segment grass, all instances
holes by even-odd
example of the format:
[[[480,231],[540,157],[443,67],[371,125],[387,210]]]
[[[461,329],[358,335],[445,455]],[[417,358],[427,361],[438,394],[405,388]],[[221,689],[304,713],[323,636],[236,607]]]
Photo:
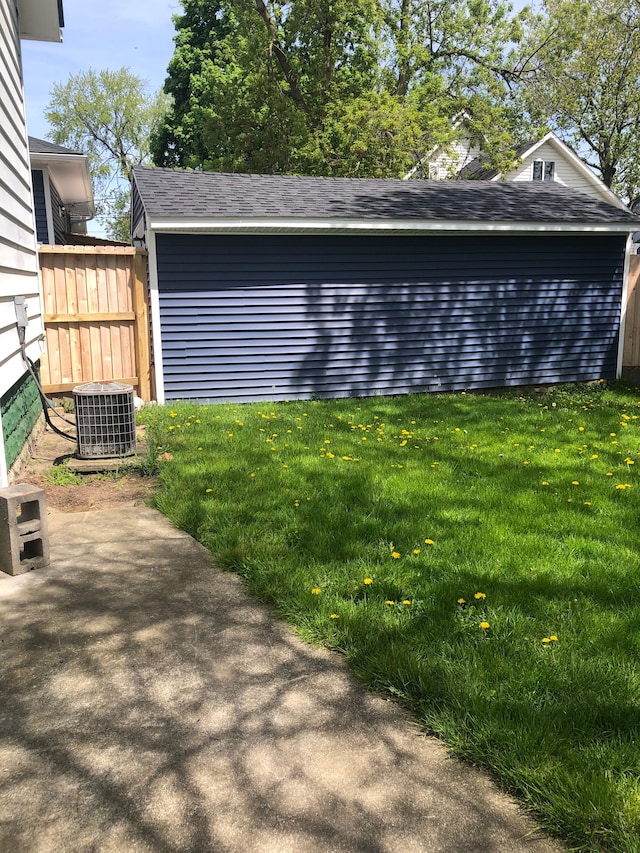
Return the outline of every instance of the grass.
[[[429,396],[200,407],[185,402],[142,412],[157,450],[162,487],[155,501],[160,510],[210,548],[220,566],[243,574],[251,590],[270,602],[305,638],[343,652],[367,685],[398,697],[458,755],[492,769],[503,787],[517,794],[549,829],[562,835],[576,850],[640,852],[640,534],[638,525],[640,449],[640,392],[602,384],[535,394]]]

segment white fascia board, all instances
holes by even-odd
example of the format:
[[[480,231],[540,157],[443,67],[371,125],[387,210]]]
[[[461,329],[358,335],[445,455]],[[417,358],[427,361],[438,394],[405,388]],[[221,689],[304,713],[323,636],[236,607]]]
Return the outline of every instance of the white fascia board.
[[[530,233],[563,233],[626,234],[640,230],[640,223],[629,222],[597,223],[565,222],[518,222],[449,220],[445,221],[421,220],[313,219],[233,218],[223,219],[156,217],[149,222],[148,231],[169,233],[342,233],[388,234],[401,233],[452,233],[456,234],[485,233],[525,234]]]
[[[60,14],[57,0],[17,0],[20,39],[60,43],[63,39],[60,26]]]

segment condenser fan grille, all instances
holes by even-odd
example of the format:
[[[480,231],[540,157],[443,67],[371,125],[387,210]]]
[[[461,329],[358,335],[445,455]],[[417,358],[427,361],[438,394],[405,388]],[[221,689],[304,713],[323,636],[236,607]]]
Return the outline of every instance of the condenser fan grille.
[[[80,458],[101,458],[130,456],[136,454],[136,430],[133,388],[128,385],[113,382],[104,384],[98,383],[90,383],[73,388],[78,442],[78,454]]]

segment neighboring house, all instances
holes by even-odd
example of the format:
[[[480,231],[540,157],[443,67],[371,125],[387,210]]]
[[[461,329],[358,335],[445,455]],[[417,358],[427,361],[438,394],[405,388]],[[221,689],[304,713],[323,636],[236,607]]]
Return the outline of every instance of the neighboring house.
[[[35,363],[40,358],[43,329],[29,154],[25,116],[20,38],[57,42],[61,41],[60,29],[63,25],[61,0],[0,0],[0,170],[0,275],[2,282],[0,295],[0,487],[7,484],[11,467],[18,457],[42,411],[36,387],[27,370],[21,348],[21,336],[24,336],[24,350]]]
[[[493,169],[487,168],[486,160],[479,149],[463,136],[458,142],[448,148],[436,148],[408,174],[405,178],[424,177],[437,180],[452,178],[472,180],[546,183],[553,182],[577,190],[625,210],[629,209],[562,140],[551,131],[538,141],[526,143],[516,150],[517,164],[514,169],[503,175]]]
[[[221,174],[135,167],[132,186],[132,234],[148,246],[157,400],[241,401],[462,390],[614,378],[621,370],[621,331],[630,234],[640,221],[630,212],[552,182],[410,181]]]
[[[38,243],[62,245],[75,241],[70,235],[86,235],[86,222],[94,216],[95,210],[88,159],[86,155],[48,141],[38,139],[30,136],[28,141],[30,156],[37,238]]]

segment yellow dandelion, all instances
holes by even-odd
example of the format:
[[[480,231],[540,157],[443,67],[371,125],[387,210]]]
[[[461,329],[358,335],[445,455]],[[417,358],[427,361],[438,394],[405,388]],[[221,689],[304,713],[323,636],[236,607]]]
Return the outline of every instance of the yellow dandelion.
[[[558,639],[559,638],[555,635],[550,635],[549,640],[552,642],[556,642]]]
[[[480,623],[480,628],[483,630],[488,630],[490,627],[490,623],[484,621]]]
[[[542,481],[541,485],[542,484],[544,486],[549,486],[549,482],[547,481]]]
[[[633,460],[629,457],[628,457],[624,460],[626,464],[632,465],[634,464],[634,460]]]
[[[457,601],[458,604],[462,605],[466,604],[466,600],[463,598],[459,598]]]
[[[365,579],[364,577],[363,583],[366,585],[371,585],[373,582],[372,578],[368,577],[366,577]]]
[[[616,485],[616,489],[621,490],[623,490],[631,488],[631,484],[624,483],[626,484],[618,484]]]
[[[330,615],[331,620],[332,619],[338,619],[339,617],[339,615],[334,613]]]
[[[614,475],[613,474],[612,472],[608,472],[607,471],[606,476],[610,477]]]
[[[205,493],[212,493],[213,491],[213,489],[211,488],[207,488],[205,491]]]
[[[574,480],[573,482],[572,480],[572,485],[579,485],[579,481]]]
[[[406,606],[407,606],[411,604],[411,601],[407,599],[406,599],[401,603]]]
[[[413,549],[413,554],[416,555],[420,554],[421,553],[421,549],[420,548],[417,548]]]
[[[474,596],[475,599],[478,600],[482,600],[486,598],[486,594],[482,592],[476,592]]]
[[[590,458],[592,460],[594,460],[598,458],[598,454],[592,454]]]
[[[170,417],[173,418],[177,417],[177,413],[173,412],[170,412]]]
[[[402,556],[401,555],[400,553],[396,551],[392,551],[391,555],[393,559],[398,559]]]
[[[552,641],[551,640],[549,637],[543,637],[541,641],[543,643],[547,644]]]
[[[316,587],[315,587],[310,591],[315,595],[319,595],[321,592],[320,588]]]
[[[424,540],[425,544],[429,545],[433,545],[434,544],[434,540],[428,538]]]
[[[394,606],[395,604],[395,602],[391,600],[388,600],[384,603],[389,606]]]

